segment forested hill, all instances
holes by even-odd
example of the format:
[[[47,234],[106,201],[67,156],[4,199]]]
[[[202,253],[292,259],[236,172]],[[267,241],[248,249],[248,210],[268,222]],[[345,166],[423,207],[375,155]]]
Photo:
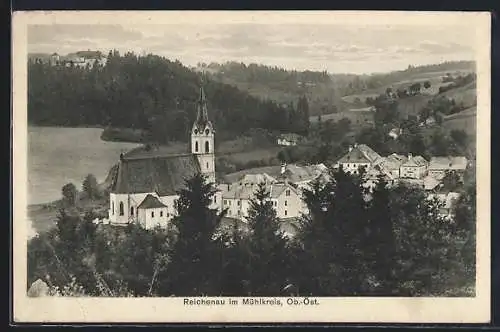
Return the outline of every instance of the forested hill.
[[[335,113],[365,106],[347,101],[342,97],[353,95],[370,93],[378,94],[384,91],[387,87],[407,81],[411,81],[426,77],[430,74],[440,74],[453,73],[457,71],[475,72],[475,63],[471,61],[450,61],[437,64],[417,66],[409,65],[406,69],[392,72],[368,75],[342,74],[338,73],[332,74],[325,71],[305,71],[287,70],[283,68],[252,63],[248,64],[233,62],[205,64],[201,63],[194,69],[206,71],[214,80],[235,86],[242,90],[247,92],[254,96],[275,100],[280,103],[286,103],[295,102],[299,96],[304,95],[308,97],[311,115]],[[347,73],[350,68],[346,68]]]
[[[199,94],[200,74],[187,68],[177,61],[173,62],[155,55],[138,56],[130,52],[122,56],[116,50],[109,54],[106,66],[102,67],[86,68],[55,66],[39,62],[30,61],[28,65],[28,120],[30,124],[39,125],[74,126],[106,126],[146,130],[150,134],[149,139],[159,142],[165,142],[171,140],[185,140],[190,129],[196,113],[196,104]],[[307,106],[305,110],[292,109],[278,105],[273,101],[251,96],[235,87],[211,80],[206,78],[204,85],[209,104],[209,115],[215,122],[219,133],[229,136],[240,134],[251,128],[262,128],[270,130],[301,132],[306,129],[308,124]]]

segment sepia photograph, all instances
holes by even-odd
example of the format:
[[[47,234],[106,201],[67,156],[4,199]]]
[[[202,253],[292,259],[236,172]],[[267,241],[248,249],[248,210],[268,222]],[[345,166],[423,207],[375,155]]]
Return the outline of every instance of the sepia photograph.
[[[204,322],[485,322],[489,321],[490,252],[489,214],[490,16],[486,13],[364,12],[107,12],[18,12],[13,18],[13,47],[14,241],[14,313],[19,321]]]

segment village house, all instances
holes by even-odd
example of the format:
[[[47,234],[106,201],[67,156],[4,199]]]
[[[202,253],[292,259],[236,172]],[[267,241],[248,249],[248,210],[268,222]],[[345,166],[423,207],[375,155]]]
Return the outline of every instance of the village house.
[[[401,164],[400,169],[400,178],[418,179],[422,179],[427,173],[428,162],[421,156],[413,156],[412,154],[408,154],[407,160]]]
[[[300,135],[292,133],[287,133],[289,134],[283,134],[279,136],[277,140],[277,144],[283,146],[295,146],[300,142],[302,138]]]
[[[275,178],[279,181],[293,184],[296,187],[302,190],[305,189],[310,188],[309,184],[316,180],[326,180],[328,176],[327,174],[328,168],[323,164],[301,166],[294,164],[287,165],[286,163],[282,164],[280,170],[280,174]]]
[[[378,165],[382,168],[386,169],[391,175],[394,178],[400,178],[400,171],[401,167],[407,160],[407,156],[402,155],[394,153],[382,159]]]
[[[60,58],[59,63],[67,67],[73,66],[83,68],[92,68],[96,65],[104,66],[107,62],[107,58],[99,51],[94,51],[88,50],[86,51],[79,51],[75,53],[71,53],[65,56]]]
[[[447,156],[445,157],[432,157],[430,161],[428,170],[429,174],[440,180],[446,175],[446,172],[455,171],[463,180],[463,176],[467,168],[468,162],[466,158],[462,156],[455,157],[451,156]]]
[[[358,174],[362,167],[366,169],[366,170],[372,165],[382,161],[382,157],[368,146],[364,144],[354,144],[354,146],[350,146],[348,152],[342,157],[338,160],[334,167],[337,168],[342,167],[344,171],[349,173]]]
[[[395,140],[402,134],[402,129],[398,128],[394,128],[389,131],[388,136]]]
[[[247,183],[243,184],[237,183],[232,184],[222,184],[218,187],[222,194],[222,208],[227,210],[227,217],[239,219],[244,221],[248,214],[252,200],[259,185]],[[266,186],[266,190],[269,192],[270,200],[277,214],[277,217],[283,219],[299,217],[305,210],[305,205],[301,198],[299,191],[291,185],[287,183],[273,183]]]
[[[59,65],[60,61],[60,55],[58,53],[54,53],[50,55],[49,63],[52,67],[53,66]]]
[[[122,154],[116,172],[113,176],[110,194],[110,202],[108,215],[110,224],[117,225],[125,225],[129,223],[138,223],[148,229],[158,226],[164,227],[176,214],[176,204],[178,197],[178,191],[184,187],[185,180],[199,173],[205,174],[209,182],[215,182],[214,128],[208,118],[206,97],[201,87],[197,115],[191,133],[191,153],[170,155],[162,153],[160,149],[154,147],[145,151],[139,150],[133,150],[126,154]],[[220,209],[221,205],[221,193],[217,191],[210,207]]]

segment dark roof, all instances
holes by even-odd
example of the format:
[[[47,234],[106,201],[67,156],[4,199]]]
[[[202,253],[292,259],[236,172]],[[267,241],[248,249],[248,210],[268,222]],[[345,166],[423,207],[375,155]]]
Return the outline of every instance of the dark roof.
[[[150,194],[148,194],[143,201],[139,204],[137,208],[139,209],[143,209],[158,208],[166,207],[158,198]]]
[[[102,57],[102,53],[99,51],[92,51],[89,50],[85,51],[80,51],[76,52],[76,55],[80,57],[83,57],[89,59],[97,59]]]
[[[381,159],[381,156],[365,144],[359,144],[346,154],[338,160],[338,163],[373,163]]]
[[[161,157],[157,156],[149,158],[135,158],[131,159],[123,158],[120,162],[112,185],[111,192],[116,193],[146,193],[155,192],[161,196],[173,195],[183,188],[187,179],[200,172],[200,166],[195,155],[189,154],[175,155]]]

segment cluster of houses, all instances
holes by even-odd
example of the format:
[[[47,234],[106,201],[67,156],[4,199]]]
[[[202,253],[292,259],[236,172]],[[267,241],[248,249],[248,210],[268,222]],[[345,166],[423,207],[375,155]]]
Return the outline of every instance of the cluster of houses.
[[[365,144],[356,145],[349,147],[349,151],[342,157],[338,161],[334,166],[337,168],[342,167],[345,171],[357,174],[363,169],[364,183],[365,187],[372,189],[376,184],[378,180],[381,176],[387,181],[389,185],[395,185],[399,183],[420,187],[428,192],[430,199],[435,197],[441,200],[444,204],[441,210],[442,216],[450,217],[452,212],[453,201],[458,198],[458,193],[452,192],[443,193],[441,189],[443,186],[443,180],[448,172],[454,172],[462,182],[464,174],[468,166],[468,160],[462,156],[453,156],[433,157],[428,161],[423,156],[408,154],[409,155],[392,154],[386,157],[381,156]]]
[[[53,66],[58,66],[88,68],[92,68],[97,65],[100,66],[105,66],[107,62],[107,57],[99,51],[86,50],[88,51],[80,51],[72,53],[65,55],[61,55],[56,52],[51,54],[50,56],[46,55],[38,55],[34,57],[37,61],[45,62]]]
[[[250,203],[259,184],[264,183],[270,195],[270,199],[281,221],[293,220],[307,212],[307,207],[302,199],[302,190],[308,187],[313,180],[328,180],[328,167],[322,164],[304,166],[284,164],[280,166],[246,170],[235,174],[229,174],[222,181],[216,182],[214,144],[215,130],[208,117],[206,97],[201,87],[197,116],[192,128],[191,135],[190,153],[170,155],[162,153],[157,147],[146,150],[134,150],[120,156],[120,160],[112,179],[107,223],[117,225],[125,225],[129,223],[138,223],[148,229],[158,226],[166,226],[175,215],[178,191],[184,187],[186,179],[198,173],[204,174],[210,182],[216,183],[218,190],[212,198],[211,208],[227,211],[227,217],[244,222],[249,213]],[[391,154],[384,158],[365,144],[351,146],[348,152],[338,160],[334,167],[342,167],[346,172],[359,173],[364,169],[365,185],[371,189],[382,175],[391,184],[404,182],[419,186],[435,195],[446,172],[453,170],[462,176],[467,167],[467,160],[463,157],[435,157],[428,161],[421,156]],[[448,195],[438,197],[448,202]],[[449,214],[450,205],[442,214]]]

